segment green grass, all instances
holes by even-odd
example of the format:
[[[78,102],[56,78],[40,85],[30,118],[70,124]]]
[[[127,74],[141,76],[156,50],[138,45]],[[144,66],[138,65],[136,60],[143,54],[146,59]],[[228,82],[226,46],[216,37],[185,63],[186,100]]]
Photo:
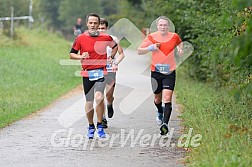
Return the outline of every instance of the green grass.
[[[56,99],[81,83],[81,79],[74,76],[74,72],[80,67],[72,66],[63,66],[59,64],[60,59],[69,59],[68,55],[70,48],[70,42],[65,41],[62,37],[56,35],[40,29],[28,30],[21,28],[16,31],[16,40],[11,40],[1,35],[0,42],[0,74],[1,78],[0,83],[0,128],[5,126],[42,108],[49,104]]]
[[[130,42],[126,39],[124,38],[120,40],[120,45],[125,48],[129,47],[130,46]]]
[[[204,84],[188,79],[185,74],[179,73],[176,83],[176,93],[178,102],[183,106],[183,112],[182,117],[183,123],[186,128],[193,128],[195,134],[201,134],[202,138],[200,146],[195,148],[191,147],[188,152],[188,158],[186,161],[189,166],[210,167],[244,167],[251,166],[252,162],[252,114],[251,110],[252,106],[251,100],[243,99],[240,101],[235,101],[233,97],[224,89],[218,89],[214,88],[209,84]]]

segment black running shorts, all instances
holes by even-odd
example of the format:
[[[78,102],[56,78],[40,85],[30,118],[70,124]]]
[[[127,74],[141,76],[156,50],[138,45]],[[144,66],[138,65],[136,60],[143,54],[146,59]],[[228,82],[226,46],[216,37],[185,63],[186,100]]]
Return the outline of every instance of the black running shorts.
[[[158,94],[162,92],[163,88],[164,89],[174,90],[175,87],[176,73],[174,70],[171,74],[167,75],[165,75],[158,72],[155,72],[151,71],[151,79],[152,89],[154,93],[154,94]]]
[[[106,82],[105,84],[105,79],[103,78],[101,78],[95,81],[90,81],[88,77],[83,77],[83,86],[86,99],[86,101],[93,101],[94,99],[94,92],[100,91],[98,92],[104,93],[105,86]]]

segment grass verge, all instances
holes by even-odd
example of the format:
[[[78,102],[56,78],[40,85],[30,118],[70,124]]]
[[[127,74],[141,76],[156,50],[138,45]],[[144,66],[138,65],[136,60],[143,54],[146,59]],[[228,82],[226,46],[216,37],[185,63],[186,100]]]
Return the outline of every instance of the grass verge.
[[[56,99],[81,83],[81,79],[74,76],[74,72],[80,68],[78,67],[74,66],[63,66],[58,63],[62,59],[69,59],[68,55],[71,45],[61,37],[55,34],[50,33],[44,30],[38,29],[29,30],[22,28],[16,30],[16,40],[11,40],[3,36],[0,39],[0,73],[1,77],[0,84],[0,128],[1,128],[42,108],[49,104]]]
[[[252,111],[251,113],[252,103],[247,99],[243,99],[240,101],[235,101],[233,97],[224,89],[218,89],[214,88],[209,84],[200,83],[187,78],[185,74],[179,73],[177,79],[176,91],[177,101],[183,105],[183,112],[182,116],[183,124],[186,128],[193,128],[193,132],[196,134],[201,134],[202,138],[200,146],[193,148],[192,146],[189,148],[187,162],[189,166],[210,167],[220,166],[223,167],[244,167],[251,166],[252,162]]]

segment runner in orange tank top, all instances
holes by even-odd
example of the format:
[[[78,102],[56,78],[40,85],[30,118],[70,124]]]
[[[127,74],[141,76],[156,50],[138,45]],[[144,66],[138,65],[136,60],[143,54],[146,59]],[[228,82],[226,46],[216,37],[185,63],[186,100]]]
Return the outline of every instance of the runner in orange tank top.
[[[139,47],[137,51],[139,55],[145,54],[152,51],[151,73],[152,81],[151,81],[154,94],[154,103],[157,108],[157,114],[156,121],[160,128],[160,134],[165,135],[169,132],[168,128],[168,124],[172,110],[172,99],[173,91],[175,86],[176,72],[175,74],[176,65],[174,55],[175,49],[177,49],[179,55],[183,54],[182,53],[182,42],[179,36],[175,33],[169,32],[169,20],[166,16],[161,16],[156,20],[157,26],[157,32],[152,33],[147,36]],[[162,100],[164,103],[164,108],[162,105]]]

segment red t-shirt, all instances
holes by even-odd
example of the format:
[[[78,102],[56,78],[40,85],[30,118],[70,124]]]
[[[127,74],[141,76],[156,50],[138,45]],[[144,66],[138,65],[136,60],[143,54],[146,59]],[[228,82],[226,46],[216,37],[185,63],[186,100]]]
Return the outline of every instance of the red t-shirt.
[[[152,44],[159,43],[160,43],[160,47],[159,50],[155,51],[152,52],[152,58],[151,71],[155,71],[155,65],[158,64],[169,64],[170,68],[170,71],[172,71],[176,69],[176,65],[174,55],[174,50],[182,41],[178,35],[178,34],[170,32],[168,34],[166,37],[162,37],[159,33],[160,32],[155,32],[148,35],[140,46],[141,47],[147,47]]]
[[[88,32],[84,32],[84,33],[80,35],[77,37],[76,38],[73,44],[72,48],[77,51],[80,51],[80,55],[84,52],[88,52],[89,54],[89,58],[87,58],[81,61],[82,63],[82,68],[85,70],[90,70],[95,69],[102,68],[106,69],[107,57],[106,49],[108,45],[109,46],[112,47],[116,45],[111,36],[107,34],[101,32],[99,35],[100,36],[94,37],[90,36]]]

